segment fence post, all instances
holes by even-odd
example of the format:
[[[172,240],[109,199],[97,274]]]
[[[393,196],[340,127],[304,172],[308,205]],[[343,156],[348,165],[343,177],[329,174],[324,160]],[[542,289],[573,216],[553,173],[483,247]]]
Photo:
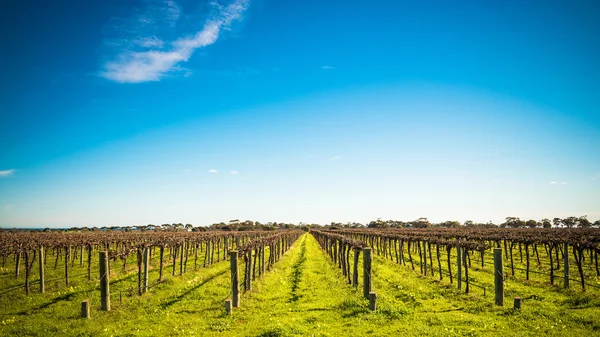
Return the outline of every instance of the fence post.
[[[238,262],[238,251],[234,250],[230,252],[230,263],[231,275],[232,303],[233,307],[239,307],[239,302],[240,298],[239,293],[239,285]]]
[[[359,278],[358,274],[359,256],[360,250],[357,248],[355,248],[354,251],[354,260],[353,271],[352,286],[357,287],[358,287],[358,278]]]
[[[147,246],[144,250],[143,261],[144,266],[143,277],[143,293],[146,293],[148,289],[149,281],[149,256],[150,250]]]
[[[370,292],[368,297],[369,299],[369,308],[371,311],[375,311],[376,309],[376,299],[377,297],[375,292]]]
[[[232,300],[230,299],[226,299],[225,302],[225,308],[226,314],[230,314],[232,310]]]
[[[423,272],[426,277],[427,275],[427,244],[425,240],[423,242],[423,252],[422,256],[423,260],[422,262],[423,268]]]
[[[109,268],[108,251],[99,252],[100,276],[100,281],[101,303],[101,310],[110,311],[110,300],[109,277]]]
[[[184,253],[186,244],[185,240],[181,245],[180,256],[180,260],[179,262],[180,266],[179,271],[179,275],[182,275],[183,273],[183,269]]]
[[[521,309],[521,298],[519,297],[514,297],[514,309]]]
[[[569,288],[569,254],[568,252],[569,246],[567,242],[565,242],[564,245],[564,258],[563,256],[564,262],[564,269],[563,267],[564,275],[564,286],[565,288]]]
[[[462,248],[458,246],[457,247],[457,272],[458,290],[460,291],[462,288]]]
[[[81,304],[81,317],[84,318],[89,319],[90,317],[90,311],[89,300],[83,300]]]
[[[495,296],[495,304],[503,307],[504,301],[504,289],[503,285],[504,281],[503,276],[503,270],[502,249],[500,248],[494,248],[494,264]]]
[[[40,286],[40,292],[43,293],[45,292],[45,272],[44,268],[45,262],[45,255],[44,248],[42,245],[39,249],[39,266]]]
[[[372,249],[369,247],[365,247],[367,248],[363,248],[363,263],[364,293],[364,297],[368,299],[371,291],[372,285],[372,274],[371,276],[372,268],[372,258],[371,253]]]

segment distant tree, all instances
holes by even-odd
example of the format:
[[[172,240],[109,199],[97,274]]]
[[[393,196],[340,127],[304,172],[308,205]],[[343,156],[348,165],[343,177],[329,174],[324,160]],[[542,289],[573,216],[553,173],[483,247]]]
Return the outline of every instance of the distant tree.
[[[600,220],[596,220],[592,225],[592,227],[599,228],[600,228]]]
[[[471,220],[467,220],[462,224],[466,227],[475,227],[475,223]]]
[[[564,219],[562,219],[562,223],[568,228],[572,228],[576,226],[578,222],[578,218],[572,216]]]
[[[517,228],[521,228],[525,226],[525,222],[518,217],[506,217],[505,219],[506,221],[500,226],[502,227]]]
[[[525,223],[525,225],[526,227],[531,228],[536,228],[538,226],[538,222],[535,220],[531,219],[529,220]]]
[[[438,224],[439,227],[455,228],[459,228],[461,226],[460,222],[456,221],[445,221]]]
[[[545,218],[541,220],[540,219],[540,224],[541,223],[543,228],[551,228],[552,226],[552,224],[550,220],[546,218]]]
[[[590,228],[592,224],[587,218],[587,215],[584,215],[578,218],[578,227],[583,228]]]
[[[428,219],[426,217],[422,217],[412,222],[412,227],[417,228],[427,228],[432,226]]]
[[[487,223],[483,225],[483,227],[490,228],[496,228],[499,226],[495,224],[491,221],[490,221],[488,222]]]
[[[389,224],[387,222],[383,221],[379,218],[378,219],[370,222],[367,226],[367,227],[372,228],[388,228],[389,226]]]
[[[552,221],[554,226],[555,227],[561,227],[562,223],[562,219],[557,217],[555,217],[555,219],[554,217]]]

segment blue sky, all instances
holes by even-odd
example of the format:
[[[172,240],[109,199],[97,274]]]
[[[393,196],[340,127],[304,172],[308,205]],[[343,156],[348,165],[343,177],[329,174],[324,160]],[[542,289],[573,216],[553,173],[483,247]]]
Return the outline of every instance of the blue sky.
[[[432,221],[465,220],[502,222],[507,215],[533,219],[587,215],[590,220],[600,219],[600,39],[600,7],[596,1],[300,1],[113,1],[23,1],[3,5],[0,14],[2,50],[0,104],[0,226],[40,227],[93,226],[183,222],[202,225],[233,219],[286,222],[372,221],[376,218],[410,220],[426,216]]]

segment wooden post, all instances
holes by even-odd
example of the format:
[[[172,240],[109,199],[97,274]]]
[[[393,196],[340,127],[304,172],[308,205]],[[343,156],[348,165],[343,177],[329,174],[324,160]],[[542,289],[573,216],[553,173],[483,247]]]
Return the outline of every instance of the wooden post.
[[[461,259],[462,252],[462,248],[458,246],[457,247],[457,274],[458,290],[460,291],[462,288],[462,257]]]
[[[43,293],[45,292],[45,269],[44,271],[45,259],[44,248],[42,245],[39,249],[39,266],[40,286],[40,292]]]
[[[234,250],[230,252],[230,261],[231,277],[232,303],[233,307],[239,307],[240,296],[239,295],[239,285],[238,262],[238,252]]]
[[[521,309],[521,301],[520,297],[514,297],[514,309]]]
[[[18,278],[20,273],[20,259],[21,255],[20,251],[16,253],[15,257],[16,261],[15,270],[15,277]]]
[[[502,249],[500,248],[494,248],[494,264],[495,296],[495,304],[503,307],[504,299],[504,289],[503,285],[504,281],[503,276],[503,270]]]
[[[182,275],[183,273],[183,268],[184,251],[186,244],[186,242],[184,242],[181,244],[180,257],[180,266],[179,275]]]
[[[364,282],[363,280],[364,290],[364,297],[368,299],[371,291],[372,285],[372,274],[371,276],[372,268],[372,262],[371,249],[372,248],[368,247],[363,249],[363,274]]]
[[[110,311],[110,300],[109,277],[109,268],[108,251],[104,251],[99,253],[100,272],[100,281],[101,303],[101,310]]]
[[[230,314],[232,310],[232,300],[230,299],[226,299],[225,302],[225,308],[226,314]]]
[[[354,260],[353,271],[352,286],[357,287],[358,287],[358,277],[359,279],[358,272],[359,258],[360,250],[357,248],[355,248],[354,251]]]
[[[69,283],[69,279],[68,264],[69,260],[68,262],[71,252],[71,248],[70,246],[66,248],[65,255],[65,283],[68,287]]]
[[[264,245],[261,249],[261,275],[265,273],[265,247]]]
[[[369,299],[369,308],[371,311],[375,311],[376,309],[376,299],[377,297],[375,292],[370,292],[368,297]]]
[[[427,276],[427,245],[426,241],[423,241],[423,252],[422,256],[423,260],[422,259],[423,269],[424,275]]]
[[[253,251],[251,249],[247,254],[247,256],[245,266],[246,267],[245,272],[245,280],[246,282],[245,291],[250,291],[252,286],[252,277],[251,279],[252,273],[252,255]]]
[[[564,251],[563,249],[564,257],[563,255],[564,265],[563,271],[564,273],[564,286],[565,288],[569,288],[569,259],[568,248],[568,244],[566,241],[564,244]]]
[[[90,317],[90,311],[89,300],[85,300],[81,302],[81,317],[84,318],[89,319]]]
[[[143,273],[143,293],[146,293],[148,289],[149,281],[149,260],[150,260],[149,256],[150,252],[150,248],[146,247],[144,250],[143,261],[144,268]]]

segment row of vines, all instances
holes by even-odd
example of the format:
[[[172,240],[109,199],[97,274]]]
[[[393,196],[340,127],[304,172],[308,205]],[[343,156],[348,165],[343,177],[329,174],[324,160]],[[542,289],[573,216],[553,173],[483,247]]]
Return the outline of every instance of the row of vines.
[[[157,256],[159,273],[157,282],[163,281],[165,265],[170,265],[172,275],[184,274],[192,262],[195,270],[198,266],[206,267],[227,258],[230,251],[236,249],[247,249],[255,242],[262,242],[261,239],[274,236],[272,231],[250,231],[246,232],[118,232],[92,233],[46,233],[34,232],[0,233],[0,257],[2,261],[2,268],[5,269],[8,263],[14,266],[14,278],[17,282],[11,282],[10,286],[0,289],[0,294],[23,288],[28,295],[31,290],[31,283],[38,283],[40,292],[45,292],[45,273],[48,268],[64,269],[63,278],[64,286],[69,286],[72,269],[79,263],[79,268],[85,268],[88,282],[93,280],[92,266],[96,263],[97,252],[107,251],[110,262],[109,275],[116,267],[125,272],[130,261],[137,265],[138,279],[138,292],[142,294],[142,279],[144,260],[144,254],[148,254],[150,259]]]
[[[437,273],[441,280],[447,274],[452,284],[453,278],[453,258],[458,257],[457,272],[463,268],[468,293],[470,260],[477,258],[484,268],[487,254],[490,255],[492,248],[502,248],[512,277],[517,278],[514,270],[523,270],[526,281],[530,279],[530,273],[547,275],[550,284],[554,285],[557,278],[557,271],[568,267],[569,260],[576,263],[578,279],[572,279],[567,268],[563,278],[567,288],[570,280],[579,282],[584,292],[587,285],[597,287],[591,280],[600,278],[600,271],[598,263],[598,255],[600,251],[600,229],[485,229],[481,228],[467,229],[435,228],[437,229],[353,229],[334,231],[339,236],[344,236],[356,242],[361,242],[373,248],[374,252],[405,266],[409,265],[414,271],[416,263],[424,275]],[[525,269],[517,266],[517,259],[524,264]],[[537,267],[535,271],[531,267],[532,263],[536,263]]]

